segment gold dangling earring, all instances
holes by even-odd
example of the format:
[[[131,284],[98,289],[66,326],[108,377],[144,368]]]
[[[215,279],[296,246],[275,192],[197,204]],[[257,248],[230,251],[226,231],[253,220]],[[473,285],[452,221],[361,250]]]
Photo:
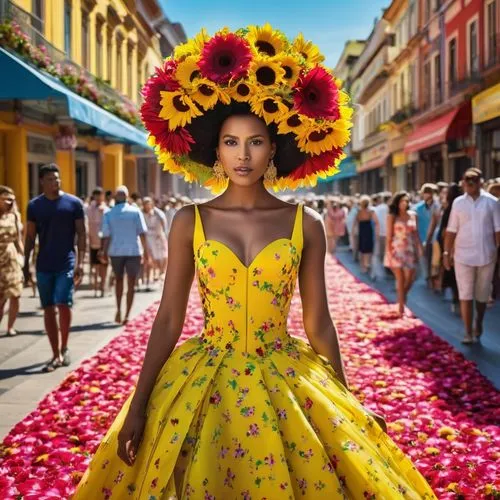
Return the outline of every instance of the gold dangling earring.
[[[273,158],[270,158],[268,165],[264,174],[264,180],[270,183],[274,183],[276,181],[277,177],[277,169],[275,165],[274,166],[274,162]]]
[[[215,178],[220,181],[225,180],[227,176],[225,171],[220,161],[218,159],[214,162],[213,169]]]

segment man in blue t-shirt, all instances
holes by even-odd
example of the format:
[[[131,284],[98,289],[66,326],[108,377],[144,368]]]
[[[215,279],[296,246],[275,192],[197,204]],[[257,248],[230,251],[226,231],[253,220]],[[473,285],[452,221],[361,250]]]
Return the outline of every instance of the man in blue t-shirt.
[[[24,273],[26,282],[30,280],[29,261],[38,234],[39,250],[36,265],[37,284],[44,313],[45,328],[47,332],[53,353],[53,358],[44,366],[43,371],[50,372],[61,366],[67,366],[71,363],[68,347],[68,340],[71,323],[74,286],[82,281],[86,240],[83,205],[79,199],[60,190],[60,177],[58,165],[48,164],[40,168],[39,177],[43,193],[29,202],[27,213],[27,228],[25,248],[25,264]],[[75,235],[78,235],[78,253],[75,252]],[[56,307],[59,313],[59,325],[57,320]],[[59,341],[59,329],[61,333],[61,345]]]

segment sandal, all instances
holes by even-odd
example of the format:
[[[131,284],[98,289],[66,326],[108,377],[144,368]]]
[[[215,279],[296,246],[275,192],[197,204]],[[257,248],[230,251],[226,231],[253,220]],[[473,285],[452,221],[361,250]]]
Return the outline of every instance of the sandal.
[[[11,337],[16,336],[18,332],[14,329],[11,329],[7,331],[7,336]]]
[[[462,344],[473,344],[477,341],[476,340],[474,337],[468,336],[466,335],[461,341]]]
[[[53,372],[54,371],[58,368],[62,366],[62,361],[58,358],[53,358],[53,359],[46,363],[42,369],[42,372],[47,373]]]
[[[70,353],[69,355],[69,350],[66,346],[61,352],[61,354],[63,358],[62,362],[62,366],[69,366],[71,362]]]

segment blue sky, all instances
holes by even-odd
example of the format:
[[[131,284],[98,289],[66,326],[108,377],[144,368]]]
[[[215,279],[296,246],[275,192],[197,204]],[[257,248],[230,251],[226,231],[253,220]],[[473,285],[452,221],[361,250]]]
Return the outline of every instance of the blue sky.
[[[211,34],[221,27],[226,25],[233,29],[252,24],[262,24],[269,22],[286,33],[288,37],[293,38],[300,32],[319,46],[326,58],[326,65],[334,67],[341,53],[347,39],[365,39],[372,29],[375,17],[381,18],[382,10],[390,4],[390,0],[247,0],[159,0],[167,17],[173,22],[182,22],[188,37],[194,36],[203,26]]]

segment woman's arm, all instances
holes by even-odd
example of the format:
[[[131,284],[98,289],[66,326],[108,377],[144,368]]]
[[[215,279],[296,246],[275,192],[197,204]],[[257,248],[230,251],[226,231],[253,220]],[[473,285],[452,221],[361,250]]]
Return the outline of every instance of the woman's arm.
[[[415,241],[416,246],[420,257],[423,257],[424,253],[424,247],[420,239],[418,231],[418,225],[419,223],[417,214],[412,215],[415,219],[415,225],[417,229],[417,231],[414,231],[413,234]]]
[[[387,216],[386,223],[387,228],[386,239],[386,253],[389,252],[389,256],[392,251],[392,241],[393,237],[394,225],[395,218],[393,214],[389,213]]]
[[[341,383],[348,387],[340,352],[337,332],[329,312],[325,280],[325,265],[326,247],[325,230],[321,217],[311,209],[304,208],[304,245],[299,273],[299,283],[303,309],[303,319],[305,330],[311,345],[315,352],[326,357],[333,366]]]
[[[374,223],[375,227],[375,240],[378,241],[380,232],[380,227],[378,218],[375,212],[372,212],[372,213],[371,217]]]
[[[137,385],[134,396],[131,402],[130,411],[143,415],[158,375],[162,367],[169,357],[177,342],[183,328],[187,305],[194,274],[193,241],[194,215],[194,206],[187,206],[178,211],[173,220],[168,242],[169,246],[169,256],[161,303],[153,324],[142,368]]]

